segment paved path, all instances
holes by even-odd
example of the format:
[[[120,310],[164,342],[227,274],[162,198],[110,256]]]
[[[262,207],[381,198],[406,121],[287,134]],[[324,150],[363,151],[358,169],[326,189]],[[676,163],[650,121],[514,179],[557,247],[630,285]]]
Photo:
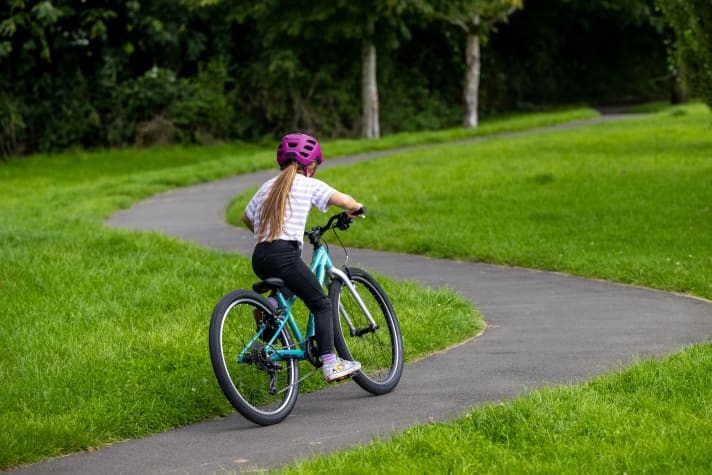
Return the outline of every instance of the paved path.
[[[250,471],[278,466],[307,456],[361,444],[420,423],[457,417],[469,406],[516,397],[528,388],[579,382],[625,365],[641,357],[668,354],[689,343],[709,340],[712,335],[712,302],[629,286],[531,270],[425,258],[417,256],[359,250],[352,252],[352,262],[399,278],[416,280],[435,287],[448,286],[474,302],[486,317],[489,328],[480,338],[407,366],[402,381],[393,393],[378,397],[370,396],[351,381],[311,394],[302,394],[293,412],[281,425],[259,428],[237,415],[200,423],[142,439],[123,442],[95,451],[60,458],[19,469],[18,473],[84,474],[155,473],[193,474]],[[107,222],[110,226],[138,229],[153,229],[216,248],[248,254],[251,246],[251,236],[224,223],[224,210],[231,197],[275,174],[271,171],[217,181],[162,194],[115,215]],[[392,153],[386,152],[326,162],[333,166]]]

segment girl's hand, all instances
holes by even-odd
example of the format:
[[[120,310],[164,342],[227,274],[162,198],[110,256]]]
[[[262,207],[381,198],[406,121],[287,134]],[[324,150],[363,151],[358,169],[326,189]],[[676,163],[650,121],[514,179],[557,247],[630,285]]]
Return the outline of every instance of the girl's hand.
[[[357,210],[353,211],[348,211],[347,214],[349,218],[361,217],[365,217],[366,213],[366,209],[362,204],[358,203],[359,207]]]

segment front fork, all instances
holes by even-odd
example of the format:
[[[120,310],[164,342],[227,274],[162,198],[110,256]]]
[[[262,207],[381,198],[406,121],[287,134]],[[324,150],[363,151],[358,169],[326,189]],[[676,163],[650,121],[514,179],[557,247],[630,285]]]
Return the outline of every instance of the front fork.
[[[378,329],[378,326],[371,314],[352,282],[349,276],[343,271],[333,266],[326,271],[333,277],[339,278],[346,286],[355,299],[359,306],[366,316],[369,322],[369,326],[366,328],[356,328],[339,299],[339,314],[343,316],[349,328],[351,336],[360,336],[367,333],[373,332]]]

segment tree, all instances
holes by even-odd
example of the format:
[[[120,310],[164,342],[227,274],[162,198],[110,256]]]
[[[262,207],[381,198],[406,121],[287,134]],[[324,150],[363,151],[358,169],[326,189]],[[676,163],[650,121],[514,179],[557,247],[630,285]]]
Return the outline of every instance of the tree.
[[[362,118],[361,137],[366,138],[380,138],[379,100],[377,74],[377,38],[380,37],[381,42],[393,32],[398,32],[408,38],[409,34],[405,16],[408,12],[420,10],[421,0],[371,0],[362,2],[346,2],[346,5],[358,3],[357,9],[354,13],[362,18],[360,34],[362,47],[362,83],[361,93],[362,101]]]
[[[77,142],[88,143],[93,140],[99,127],[97,113],[85,99],[89,92],[87,78],[93,74],[107,38],[107,26],[113,23],[117,14],[106,6],[79,8],[69,2],[33,1],[12,0],[0,7],[0,107],[1,118],[0,146],[2,153],[8,155],[37,148],[50,149],[55,145],[65,147]],[[55,139],[36,141],[42,131],[50,128],[60,130]],[[61,107],[56,107],[58,101],[64,101]],[[77,126],[66,126],[73,121]],[[81,116],[81,121],[71,119]]]
[[[694,92],[701,96],[708,106],[712,107],[712,3],[708,0],[657,0],[657,4],[662,12],[665,19],[675,33],[675,42],[670,57],[670,65],[676,75],[682,75],[687,77]]]
[[[391,41],[399,34],[408,34],[405,18],[405,13],[411,10],[418,0],[366,0],[359,2],[324,0],[297,1],[268,0],[260,2],[233,2],[235,18],[240,22],[253,20],[263,37],[267,48],[274,52],[272,61],[280,61],[291,48],[295,39],[314,42],[320,48],[328,48],[345,39],[360,41],[361,59],[361,135],[365,138],[376,138],[380,136],[379,103],[377,72],[377,45]],[[314,56],[322,56],[324,51],[314,51]]]
[[[481,62],[481,43],[486,42],[488,34],[494,30],[496,24],[504,21],[517,9],[523,7],[522,0],[436,0],[430,3],[430,14],[434,17],[448,22],[458,27],[464,31],[466,36],[465,59],[466,69],[463,88],[463,96],[464,112],[462,124],[466,128],[476,128],[478,124],[478,102]]]
[[[374,41],[375,27],[375,19],[366,13],[364,13],[361,34],[362,40],[362,55],[361,59],[362,65],[361,98],[362,96],[362,128],[361,135],[365,138],[380,138],[379,102],[377,79],[377,53]]]
[[[618,101],[659,98],[668,92],[662,22],[652,30],[650,19],[662,18],[652,7],[657,0],[541,0],[530,2],[521,14],[507,16],[522,0],[364,0],[356,3],[345,0],[177,0],[103,0],[97,3],[73,0],[0,0],[0,155],[14,155],[79,146],[106,147],[156,143],[162,141],[254,140],[291,130],[302,130],[325,138],[355,136],[376,137],[382,133],[453,127],[462,117],[461,95],[466,98],[470,126],[482,115],[545,103],[587,101]],[[480,42],[489,41],[481,68],[486,71],[478,85]],[[505,21],[496,36],[489,34],[495,21]],[[461,32],[477,32],[469,42]],[[702,62],[687,60],[695,69]]]

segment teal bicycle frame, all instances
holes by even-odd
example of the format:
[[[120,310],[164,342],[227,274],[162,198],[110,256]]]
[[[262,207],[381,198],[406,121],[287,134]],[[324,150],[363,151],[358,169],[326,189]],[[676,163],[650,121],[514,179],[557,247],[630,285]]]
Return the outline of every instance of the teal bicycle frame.
[[[267,353],[272,361],[282,361],[288,358],[295,358],[299,360],[307,359],[307,345],[309,341],[315,334],[315,318],[313,312],[309,313],[306,335],[303,335],[291,311],[292,306],[297,297],[294,295],[288,299],[279,290],[275,296],[278,302],[277,317],[279,324],[270,339],[265,346]],[[370,322],[372,329],[379,328],[351,281],[345,272],[335,267],[325,245],[319,244],[315,246],[310,268],[323,288],[327,274],[341,279],[352,294]],[[272,345],[287,324],[296,340],[297,348],[283,349],[273,348]],[[239,355],[238,362],[243,363],[245,355],[266,329],[266,325],[263,325]],[[342,311],[341,313],[350,329],[352,336],[358,334],[347,314]]]

